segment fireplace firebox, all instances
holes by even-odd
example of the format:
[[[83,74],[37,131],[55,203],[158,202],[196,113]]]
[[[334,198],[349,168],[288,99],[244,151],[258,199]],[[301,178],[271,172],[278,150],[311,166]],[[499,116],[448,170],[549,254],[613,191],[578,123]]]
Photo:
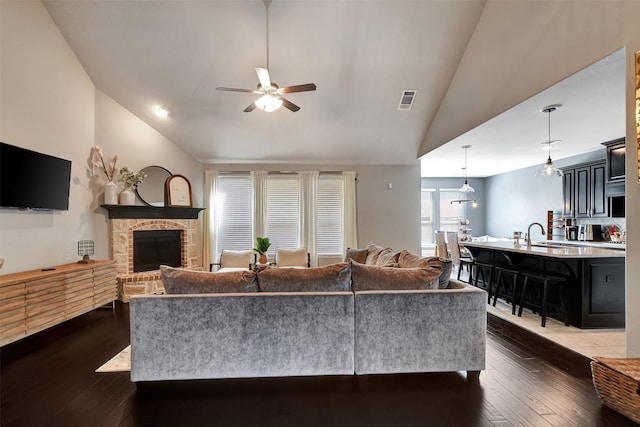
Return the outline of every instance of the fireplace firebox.
[[[182,230],[142,230],[133,232],[133,264],[134,272],[142,272],[155,270],[159,269],[159,265],[166,265],[174,267],[182,267]]]

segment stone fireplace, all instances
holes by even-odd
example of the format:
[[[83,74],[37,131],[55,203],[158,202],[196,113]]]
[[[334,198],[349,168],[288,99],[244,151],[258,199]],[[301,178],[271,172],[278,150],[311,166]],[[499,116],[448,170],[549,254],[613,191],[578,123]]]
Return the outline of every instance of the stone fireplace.
[[[128,302],[131,295],[146,294],[159,294],[164,292],[159,270],[135,271],[147,268],[152,268],[148,262],[142,262],[148,266],[138,268],[134,265],[135,243],[138,239],[134,239],[134,235],[139,236],[141,231],[151,231],[155,232],[170,231],[175,233],[151,233],[160,244],[166,243],[169,235],[178,236],[179,249],[173,249],[169,251],[178,251],[177,255],[172,255],[170,259],[176,259],[175,266],[197,270],[202,270],[198,255],[198,220],[185,218],[164,218],[160,219],[138,218],[119,218],[110,211],[110,229],[112,252],[113,258],[116,262],[116,268],[119,299],[124,302]],[[159,249],[159,263],[165,263],[167,255],[163,249]],[[147,208],[143,209],[158,210],[165,209],[171,212],[172,208]],[[148,246],[145,252],[157,250]],[[146,245],[155,245],[147,239]]]

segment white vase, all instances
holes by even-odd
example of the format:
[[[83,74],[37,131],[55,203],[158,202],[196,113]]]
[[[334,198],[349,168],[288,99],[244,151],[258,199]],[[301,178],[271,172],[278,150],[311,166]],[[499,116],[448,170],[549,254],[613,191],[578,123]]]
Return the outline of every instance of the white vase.
[[[109,205],[118,205],[118,186],[114,182],[110,181],[104,186],[104,204]]]
[[[132,187],[128,187],[120,193],[120,204],[123,205],[134,205],[135,203],[135,194],[131,188]]]

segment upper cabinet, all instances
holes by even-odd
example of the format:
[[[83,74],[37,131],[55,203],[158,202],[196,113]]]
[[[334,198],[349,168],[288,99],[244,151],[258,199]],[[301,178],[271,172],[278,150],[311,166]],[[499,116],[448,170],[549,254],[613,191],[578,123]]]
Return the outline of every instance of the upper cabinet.
[[[603,217],[608,217],[608,205],[605,192],[606,170],[606,161],[599,161],[597,162],[578,165],[571,168],[563,169],[563,216],[568,217],[580,218]]]
[[[626,155],[625,138],[620,138],[618,139],[602,143],[607,149],[606,172],[606,177],[607,181],[606,188],[606,192],[608,197],[624,196],[625,192],[625,159]]]

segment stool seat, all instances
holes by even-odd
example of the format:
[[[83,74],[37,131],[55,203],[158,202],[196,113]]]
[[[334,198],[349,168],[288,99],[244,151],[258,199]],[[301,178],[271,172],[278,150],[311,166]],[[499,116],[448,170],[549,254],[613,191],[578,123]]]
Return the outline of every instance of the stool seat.
[[[548,307],[549,303],[548,298],[551,285],[559,287],[560,297],[560,312],[563,316],[565,325],[569,327],[568,316],[566,309],[564,293],[564,285],[566,282],[566,278],[559,276],[538,272],[520,272],[524,279],[523,283],[518,316],[521,317],[525,301],[531,306],[540,310],[541,320],[541,326],[546,327],[546,318],[548,314],[556,314],[554,313],[548,313]],[[531,299],[527,301],[525,300],[528,287],[533,284],[542,286],[542,296],[539,302]]]
[[[495,271],[495,287],[492,293],[493,295],[493,305],[495,308],[498,297],[504,297],[511,300],[512,310],[512,315],[515,315],[517,303],[517,291],[518,279],[521,273],[511,267],[496,266],[494,269]],[[507,290],[507,283],[504,282],[507,278],[511,280],[511,288]]]

